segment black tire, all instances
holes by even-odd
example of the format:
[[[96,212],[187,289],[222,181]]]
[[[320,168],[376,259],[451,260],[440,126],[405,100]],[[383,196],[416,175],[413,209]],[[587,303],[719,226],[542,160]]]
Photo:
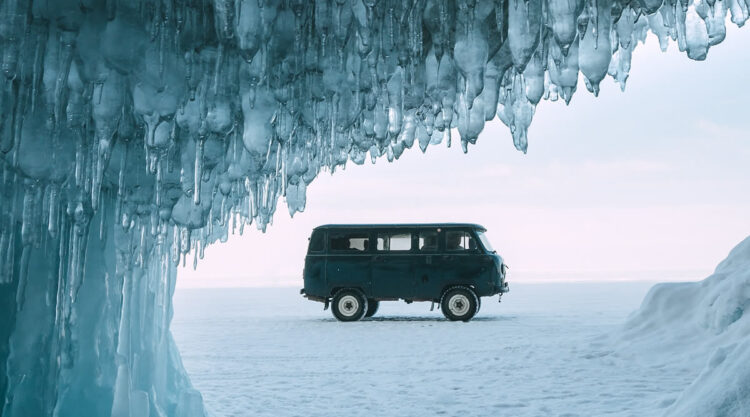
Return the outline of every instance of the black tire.
[[[379,301],[374,299],[367,299],[367,310],[365,316],[366,317],[371,317],[375,315],[378,310],[379,306]]]
[[[368,309],[368,304],[367,299],[359,290],[347,288],[338,291],[334,296],[332,302],[332,313],[337,320],[344,322],[348,322],[357,321],[363,318]]]
[[[440,304],[442,312],[447,319],[453,321],[462,321],[467,322],[472,319],[478,310],[479,301],[474,291],[470,288],[462,286],[458,286],[450,288],[443,293]]]

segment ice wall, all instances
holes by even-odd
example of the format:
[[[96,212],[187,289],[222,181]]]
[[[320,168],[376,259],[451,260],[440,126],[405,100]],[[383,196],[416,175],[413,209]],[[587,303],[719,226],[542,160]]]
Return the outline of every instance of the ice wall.
[[[13,280],[0,285],[0,336],[3,342],[0,387],[3,401],[0,405],[0,416],[79,416],[141,417],[146,416],[204,416],[201,397],[190,385],[169,330],[172,313],[171,301],[177,269],[161,252],[169,247],[168,242],[153,241],[141,246],[140,237],[103,217],[115,199],[108,198],[91,220],[91,227],[77,235],[73,222],[62,220],[56,237],[46,236],[40,246],[16,244],[23,249],[12,257]],[[85,249],[86,254],[77,260],[66,261],[74,247],[76,238]],[[143,262],[132,258],[146,255]]]
[[[206,245],[253,222],[264,230],[283,195],[290,213],[304,210],[307,185],[322,171],[385,156],[390,162],[416,144],[423,152],[430,144],[451,143],[451,128],[457,128],[463,148],[475,142],[485,123],[496,116],[509,126],[516,148],[527,151],[526,131],[541,99],[570,101],[582,73],[586,88],[596,94],[600,82],[608,73],[624,87],[633,48],[652,30],[665,48],[670,38],[692,59],[704,59],[709,47],[724,39],[727,12],[738,26],[747,20],[750,0],[442,0],[0,0],[0,301],[0,394],[3,416],[80,415],[80,410],[96,410],[96,415],[202,415],[199,395],[190,389],[168,331],[175,266],[193,249],[196,263]]]

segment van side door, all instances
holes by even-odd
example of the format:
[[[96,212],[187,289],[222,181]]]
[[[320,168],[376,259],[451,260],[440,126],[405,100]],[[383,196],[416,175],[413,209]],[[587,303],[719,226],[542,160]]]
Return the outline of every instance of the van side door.
[[[440,228],[423,228],[415,231],[414,266],[415,269],[416,289],[415,299],[422,300],[435,300],[440,297],[443,285],[442,280],[442,266],[439,258],[440,254],[439,246]]]
[[[412,230],[376,230],[375,235],[375,251],[372,257],[371,270],[372,296],[376,298],[412,299],[415,291],[415,281],[413,273],[412,256]]]
[[[369,249],[370,235],[368,231],[356,230],[332,230],[328,230],[328,253],[326,265],[326,279],[329,291],[338,288],[359,288],[367,294],[369,290],[370,271],[369,266],[371,253]]]

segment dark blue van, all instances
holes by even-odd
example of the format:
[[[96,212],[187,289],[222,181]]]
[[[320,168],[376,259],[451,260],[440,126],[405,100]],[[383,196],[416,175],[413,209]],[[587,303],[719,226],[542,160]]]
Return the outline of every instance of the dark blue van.
[[[488,241],[484,227],[476,224],[445,223],[440,224],[326,225],[315,228],[311,235],[303,273],[304,287],[300,292],[308,299],[325,303],[325,310],[331,305],[333,314],[339,321],[355,321],[375,315],[380,301],[429,301],[437,304],[447,319],[469,321],[480,309],[480,297],[499,295],[510,291],[505,279],[507,267]]]

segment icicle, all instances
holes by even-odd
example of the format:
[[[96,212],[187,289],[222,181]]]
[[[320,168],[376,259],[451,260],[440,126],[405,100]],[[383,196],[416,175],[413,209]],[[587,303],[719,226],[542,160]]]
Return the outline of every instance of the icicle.
[[[30,245],[24,245],[22,251],[20,264],[19,281],[16,293],[16,299],[17,311],[22,311],[24,307],[27,296],[26,292],[28,279],[28,271],[30,259],[31,247]]]
[[[107,214],[106,207],[103,202],[100,202],[98,213],[100,217],[99,230],[99,240],[104,241],[106,236]]]
[[[118,185],[116,197],[115,208],[115,219],[120,219],[121,217],[123,201],[123,197],[125,192],[125,179],[128,150],[129,146],[125,145],[121,155],[119,168],[118,179]]]
[[[181,246],[181,234],[180,229],[177,225],[173,227],[173,235],[171,241],[171,255],[173,263],[176,267],[179,264],[181,252],[180,248]]]
[[[10,240],[10,234],[4,227],[0,232],[0,284],[8,284],[12,282],[12,271],[9,267],[8,262],[8,254],[11,249],[12,243]]]
[[[193,200],[194,204],[199,205],[201,200],[201,187],[203,171],[203,157],[204,145],[205,143],[203,139],[198,139],[196,145],[195,157],[194,176],[194,181]]]
[[[31,185],[28,181],[24,190],[22,214],[21,235],[22,243],[25,247],[31,243],[32,223],[34,221],[33,214],[33,202],[31,190],[30,191]]]
[[[57,186],[53,184],[48,187],[48,204],[49,208],[48,211],[47,228],[49,235],[53,238],[57,238],[58,234],[59,226],[59,212],[60,214],[59,195]]]
[[[197,268],[199,256],[198,253],[199,252],[198,248],[199,244],[197,240],[196,243],[195,248],[193,248],[193,260],[192,267],[193,265],[193,270],[196,270]]]
[[[73,54],[75,33],[63,31],[59,35],[59,39],[62,57],[60,61],[61,68],[59,68],[54,92],[54,116],[57,129],[63,118],[63,105],[65,104],[64,97],[68,83],[68,77],[70,73],[71,66],[73,59]]]

